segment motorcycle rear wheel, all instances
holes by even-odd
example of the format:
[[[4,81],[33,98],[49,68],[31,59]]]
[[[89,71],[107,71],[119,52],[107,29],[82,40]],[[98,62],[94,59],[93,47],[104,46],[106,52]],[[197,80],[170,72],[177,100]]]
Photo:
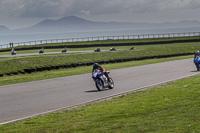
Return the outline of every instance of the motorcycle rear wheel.
[[[111,89],[115,88],[114,87],[114,83],[111,77],[109,80],[109,84],[108,88]]]

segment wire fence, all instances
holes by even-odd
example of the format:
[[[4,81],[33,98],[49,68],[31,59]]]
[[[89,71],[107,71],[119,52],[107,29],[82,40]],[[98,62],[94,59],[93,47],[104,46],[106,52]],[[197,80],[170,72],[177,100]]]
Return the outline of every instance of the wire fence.
[[[114,36],[108,36],[92,37],[76,38],[58,39],[41,40],[31,41],[17,43],[13,43],[5,44],[0,45],[0,49],[6,48],[10,48],[20,46],[25,46],[36,45],[47,44],[60,43],[77,42],[84,42],[95,41],[112,40],[117,40],[134,39],[141,39],[164,38],[182,37],[193,37],[200,36],[200,32],[187,32],[185,33],[174,33],[156,34],[150,34],[136,35],[132,35]]]

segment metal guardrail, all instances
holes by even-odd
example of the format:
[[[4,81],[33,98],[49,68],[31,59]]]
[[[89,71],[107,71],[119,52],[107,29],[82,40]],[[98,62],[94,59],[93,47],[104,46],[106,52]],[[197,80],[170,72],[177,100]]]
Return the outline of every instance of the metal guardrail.
[[[26,46],[35,45],[46,44],[59,43],[76,42],[84,42],[95,41],[112,40],[116,40],[133,39],[142,39],[159,38],[164,38],[181,37],[191,37],[200,36],[200,32],[187,32],[185,33],[174,33],[156,34],[150,34],[136,35],[132,35],[114,36],[108,36],[92,37],[76,38],[58,39],[42,40],[30,41],[26,42],[14,43],[0,45],[0,49],[6,48],[10,48],[20,46]]]

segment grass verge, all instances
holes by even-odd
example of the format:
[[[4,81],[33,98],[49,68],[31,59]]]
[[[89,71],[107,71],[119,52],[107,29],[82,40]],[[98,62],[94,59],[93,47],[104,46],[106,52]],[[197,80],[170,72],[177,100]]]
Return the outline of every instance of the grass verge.
[[[6,76],[0,78],[0,86],[5,85],[20,83],[34,81],[48,79],[62,77],[74,75],[82,74],[91,72],[92,68],[91,66],[86,66],[88,67],[80,67],[67,69],[63,69],[47,71],[34,73],[28,74],[22,74],[18,75]],[[139,61],[134,61],[122,63],[106,64],[102,66],[106,68],[106,70],[118,69],[121,68],[136,66],[149,64],[158,63],[169,61],[184,59],[191,58],[194,56],[181,56],[179,57],[175,57],[159,59],[155,59]]]
[[[22,133],[33,132],[33,133],[40,132],[101,132],[124,132],[143,133],[147,132],[166,133],[172,132],[181,133],[200,132],[200,124],[199,126],[200,118],[200,96],[199,98],[200,92],[200,75],[198,75],[193,77],[181,80],[164,85],[159,86],[149,90],[144,91],[140,91],[103,102],[90,104],[83,107],[58,112],[42,116],[32,118],[22,121],[20,121],[0,126],[0,133],[14,133],[18,132]]]

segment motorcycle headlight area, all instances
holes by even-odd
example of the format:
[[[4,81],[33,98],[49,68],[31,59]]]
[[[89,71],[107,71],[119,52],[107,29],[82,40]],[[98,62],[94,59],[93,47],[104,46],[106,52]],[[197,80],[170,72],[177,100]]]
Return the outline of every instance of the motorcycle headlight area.
[[[93,77],[97,77],[97,73],[93,73]]]

